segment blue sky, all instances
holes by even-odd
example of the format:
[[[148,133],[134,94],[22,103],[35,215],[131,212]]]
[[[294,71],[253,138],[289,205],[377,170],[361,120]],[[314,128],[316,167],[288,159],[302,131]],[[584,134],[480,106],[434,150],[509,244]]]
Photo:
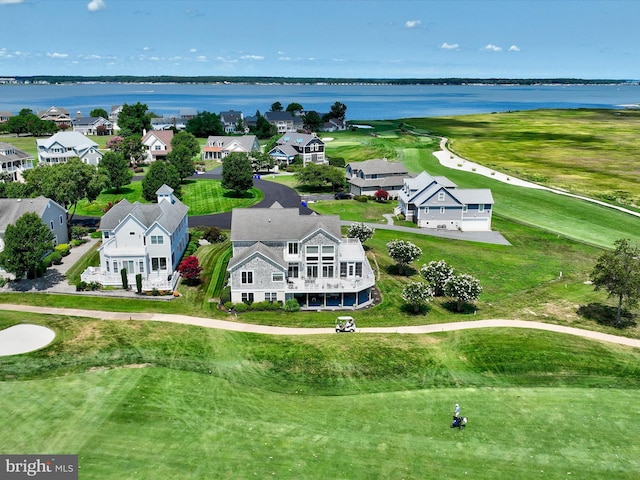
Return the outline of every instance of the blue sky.
[[[495,77],[526,78],[560,77],[638,79],[640,1],[520,0],[502,1],[304,0],[0,0],[0,76],[42,75],[189,75],[387,78]]]

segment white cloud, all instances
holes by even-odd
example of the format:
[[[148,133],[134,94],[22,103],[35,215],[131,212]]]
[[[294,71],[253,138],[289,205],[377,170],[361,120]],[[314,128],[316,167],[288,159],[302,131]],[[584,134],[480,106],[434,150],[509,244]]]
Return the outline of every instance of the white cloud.
[[[278,51],[277,54],[280,55],[287,55],[287,52],[283,51]]]
[[[55,52],[51,53],[47,53],[47,56],[51,58],[64,58],[68,57],[68,54],[62,53]]]
[[[446,42],[444,42],[441,46],[440,48],[442,49],[449,50],[455,49],[459,49],[459,44],[455,43],[453,44],[449,44]]]
[[[291,57],[285,56],[282,56],[278,57],[278,60],[281,61],[291,61],[292,59]]]
[[[508,51],[519,52],[520,50],[519,46],[513,45],[509,47]]]
[[[200,62],[205,62],[207,61],[207,57],[203,55],[201,55],[196,57],[196,60]]]
[[[15,4],[24,3],[24,0],[0,0],[0,5],[5,4]]]
[[[87,5],[88,10],[92,12],[98,11],[106,8],[106,3],[105,5],[104,0],[91,0]]]
[[[95,54],[90,54],[82,57],[85,60],[99,60],[103,58],[99,55]]]
[[[491,44],[489,44],[482,48],[482,50],[489,51],[497,52],[502,51],[502,48],[498,46]]]
[[[192,48],[188,51],[191,53],[196,53],[197,51],[197,49],[196,48]]]
[[[264,60],[264,58],[263,56],[255,55],[244,55],[240,57],[240,58],[244,60]]]
[[[150,50],[150,47],[145,46],[144,48],[143,46],[143,51],[147,51]]]
[[[419,20],[408,20],[407,22],[406,20],[405,27],[408,28],[413,28],[418,27],[421,23],[421,21]]]

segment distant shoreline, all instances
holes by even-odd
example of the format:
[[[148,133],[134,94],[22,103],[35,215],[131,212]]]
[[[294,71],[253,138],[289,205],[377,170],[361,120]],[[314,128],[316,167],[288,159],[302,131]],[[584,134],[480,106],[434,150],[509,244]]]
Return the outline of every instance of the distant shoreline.
[[[33,76],[10,76],[0,77],[0,85],[51,84],[94,84],[98,83],[131,84],[241,84],[268,85],[414,85],[462,86],[466,85],[481,86],[533,86],[604,85],[639,85],[639,80],[603,79],[551,78],[534,78],[524,79],[502,78],[421,78],[391,79],[369,78],[320,78],[290,77],[257,77],[181,76],[70,76],[35,75]]]

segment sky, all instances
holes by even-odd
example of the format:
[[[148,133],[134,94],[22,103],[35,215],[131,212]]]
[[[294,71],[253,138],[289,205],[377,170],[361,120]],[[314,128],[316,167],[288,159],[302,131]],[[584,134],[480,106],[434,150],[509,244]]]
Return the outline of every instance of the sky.
[[[640,0],[556,0],[448,1],[428,0],[255,0],[0,0],[0,77],[39,75],[122,75],[257,76],[345,78],[536,78],[639,79],[640,36],[637,32],[640,19]]]

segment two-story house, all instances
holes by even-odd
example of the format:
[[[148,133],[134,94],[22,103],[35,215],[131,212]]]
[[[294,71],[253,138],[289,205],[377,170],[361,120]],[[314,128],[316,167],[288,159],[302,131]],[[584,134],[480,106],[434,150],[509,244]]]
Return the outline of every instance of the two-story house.
[[[322,164],[329,163],[325,156],[325,145],[323,141],[314,134],[306,134],[293,132],[289,132],[284,135],[277,141],[277,145],[268,153],[277,163],[288,165],[294,163],[297,158],[301,159],[304,167],[310,163]]]
[[[260,152],[260,145],[256,135],[244,135],[239,137],[225,136],[209,136],[205,145],[202,150],[202,160],[216,160],[220,161],[231,153],[244,153],[249,154],[253,152]]]
[[[97,166],[102,158],[102,154],[98,149],[98,144],[84,135],[78,132],[59,132],[48,138],[36,140],[38,152],[38,162],[49,165],[61,163],[66,163],[69,158],[78,157],[83,163],[91,165]]]
[[[25,170],[33,168],[33,157],[27,153],[8,143],[0,142],[0,172],[4,175],[8,175],[12,181],[17,181],[24,182],[23,173]]]
[[[52,200],[42,196],[33,198],[17,199],[12,198],[10,199],[0,198],[0,245],[8,224],[14,224],[24,213],[36,213],[50,230],[54,235],[54,245],[68,243],[67,213],[64,207]]]
[[[225,133],[229,134],[238,133],[245,133],[243,122],[243,116],[242,112],[232,110],[228,111],[224,111],[220,113],[220,120],[223,126]],[[240,130],[237,129],[240,124],[242,126]]]
[[[90,117],[76,116],[71,123],[74,132],[78,132],[84,135],[111,135],[113,132],[113,126],[112,122],[102,117]]]
[[[173,130],[151,130],[142,137],[141,142],[146,148],[146,155],[144,161],[148,163],[158,160],[166,160],[168,153],[172,151],[171,142],[174,136]]]
[[[0,111],[0,124],[5,123],[7,123],[12,116],[13,116],[12,112],[6,111]]]
[[[399,191],[403,188],[404,182],[404,178],[408,176],[409,172],[401,162],[391,162],[385,158],[381,159],[374,159],[358,162],[351,162],[346,165],[345,169],[347,181],[349,185],[349,191],[355,195],[373,195],[379,190],[383,190],[389,193],[390,197],[396,197]]]
[[[52,121],[58,126],[71,125],[71,120],[70,115],[68,110],[64,108],[52,106],[46,110],[40,111],[36,114],[40,119],[46,121]]]
[[[178,199],[173,196],[173,189],[164,184],[157,192],[157,203],[149,204],[131,203],[124,199],[110,209],[101,219],[102,244],[99,248],[100,260],[100,267],[89,267],[80,277],[85,282],[97,282],[104,286],[122,286],[121,270],[126,269],[128,285],[136,286],[135,276],[139,273],[142,277],[142,290],[149,291],[154,289],[163,290],[173,290],[180,276],[176,270],[188,243],[188,230],[187,207]]]
[[[303,128],[303,123],[301,118],[292,114],[291,112],[285,111],[267,111],[263,116],[272,125],[276,126],[278,134],[282,134],[290,132],[295,132],[298,130]]]
[[[445,177],[431,176],[424,171],[414,178],[405,178],[403,187],[398,196],[398,205],[395,210],[395,214],[402,213],[408,221],[412,221],[423,228],[471,231],[486,231],[491,230],[491,220],[494,201],[490,189],[459,189],[456,184]]]
[[[232,303],[270,301],[285,302],[290,299],[296,299],[303,309],[331,309],[360,308],[372,304],[375,277],[359,239],[342,237],[340,220],[338,215],[301,215],[298,208],[284,208],[276,202],[271,208],[234,209],[232,213],[231,236],[233,256],[228,265]]]
[[[153,130],[163,130],[174,129],[184,131],[188,122],[189,118],[181,115],[174,115],[172,116],[155,117],[150,119],[151,126]]]

